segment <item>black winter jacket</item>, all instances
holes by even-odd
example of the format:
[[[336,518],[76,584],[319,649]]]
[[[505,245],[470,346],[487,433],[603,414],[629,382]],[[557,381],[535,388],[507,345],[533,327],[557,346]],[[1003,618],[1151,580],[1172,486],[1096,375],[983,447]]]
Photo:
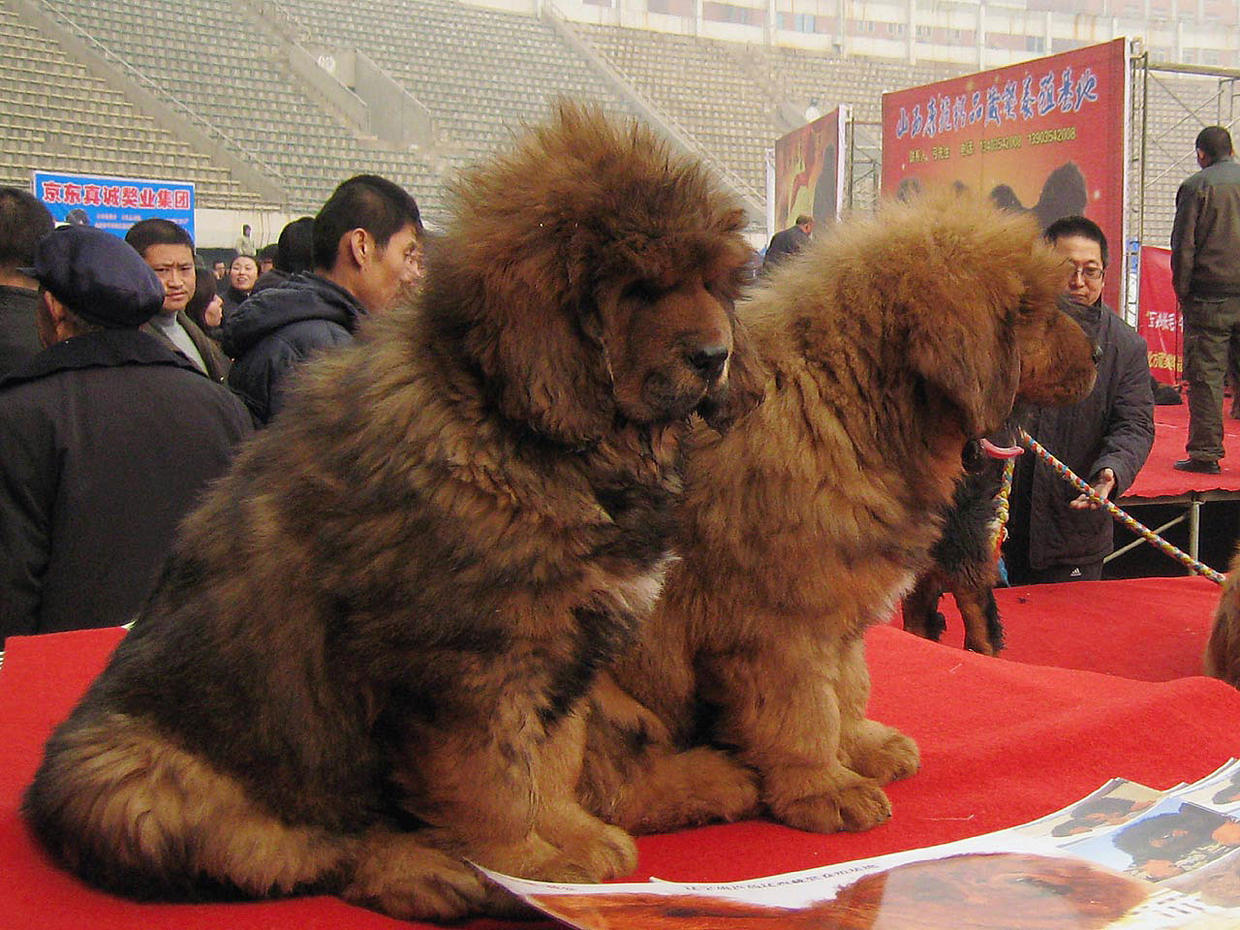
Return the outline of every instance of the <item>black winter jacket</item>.
[[[41,348],[35,321],[37,300],[37,291],[14,286],[0,285],[0,378],[40,352]]]
[[[191,510],[207,482],[226,471],[237,443],[253,431],[249,414],[228,388],[210,381],[192,363],[151,336],[134,329],[108,329],[76,336],[50,347],[0,381],[0,636],[117,625],[130,621],[154,585],[181,517]]]
[[[1026,414],[1026,428],[1032,437],[1086,481],[1091,482],[1103,468],[1111,468],[1117,479],[1110,499],[1115,500],[1130,487],[1152,448],[1154,430],[1147,343],[1138,333],[1102,304],[1088,308],[1073,306],[1069,311],[1101,349],[1096,386],[1084,400],[1067,407],[1033,407]],[[1055,565],[1087,564],[1100,561],[1113,550],[1113,519],[1103,510],[1073,510],[1067,505],[1080,494],[1028,451],[1019,460],[1012,495],[1012,543],[1021,544],[1027,537],[1029,566],[1040,571]]]
[[[366,311],[348,291],[323,277],[309,273],[293,276],[282,286],[265,289],[249,298],[224,321],[222,344],[225,352],[234,359],[227,382],[243,399],[259,423],[265,424],[282,408],[289,372],[313,354],[352,342],[353,334]]]

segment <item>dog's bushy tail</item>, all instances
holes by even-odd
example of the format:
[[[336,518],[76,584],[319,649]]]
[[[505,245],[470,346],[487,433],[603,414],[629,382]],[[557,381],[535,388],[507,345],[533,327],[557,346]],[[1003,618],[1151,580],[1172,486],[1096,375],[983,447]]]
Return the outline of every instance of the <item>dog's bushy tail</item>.
[[[340,843],[318,828],[289,826],[257,808],[237,783],[161,737],[146,722],[118,713],[77,713],[49,741],[43,761],[23,800],[23,813],[36,836],[58,862],[94,886],[138,900],[215,900],[275,895],[338,885],[346,858]]]

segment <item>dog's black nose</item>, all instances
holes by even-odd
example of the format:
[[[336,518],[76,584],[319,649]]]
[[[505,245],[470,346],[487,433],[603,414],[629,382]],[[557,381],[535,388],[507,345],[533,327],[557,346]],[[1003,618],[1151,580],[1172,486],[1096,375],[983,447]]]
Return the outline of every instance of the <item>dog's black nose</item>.
[[[718,379],[729,356],[729,349],[724,345],[703,346],[688,354],[688,360],[690,364],[704,379],[712,381]]]

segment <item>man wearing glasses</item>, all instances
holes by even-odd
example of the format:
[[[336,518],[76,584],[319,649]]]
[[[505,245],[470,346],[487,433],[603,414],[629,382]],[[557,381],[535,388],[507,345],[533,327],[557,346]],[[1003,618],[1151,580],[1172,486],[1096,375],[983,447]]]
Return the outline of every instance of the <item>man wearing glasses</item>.
[[[1228,362],[1229,347],[1240,342],[1240,166],[1235,162],[1231,136],[1222,125],[1203,128],[1196,138],[1196,158],[1201,170],[1182,183],[1176,195],[1176,212],[1171,237],[1172,280],[1184,320],[1184,373],[1188,386],[1190,423],[1186,451],[1189,457],[1173,465],[1182,471],[1219,474],[1218,460],[1224,455],[1222,410],[1224,377]]]
[[[1030,407],[1025,419],[1028,432],[1076,473],[1086,479],[1103,499],[1116,498],[1131,485],[1151,449],[1154,434],[1152,397],[1146,340],[1101,301],[1108,259],[1107,240],[1097,224],[1082,216],[1069,216],[1053,222],[1044,236],[1064,261],[1065,299],[1062,306],[1082,327],[1098,349],[1098,379],[1091,393],[1077,404],[1059,408]],[[1113,549],[1112,518],[1085,495],[1079,495],[1050,469],[1025,454],[1018,465],[1011,498],[1010,538],[1004,550],[1009,578],[1014,584],[1100,579],[1104,559]]]

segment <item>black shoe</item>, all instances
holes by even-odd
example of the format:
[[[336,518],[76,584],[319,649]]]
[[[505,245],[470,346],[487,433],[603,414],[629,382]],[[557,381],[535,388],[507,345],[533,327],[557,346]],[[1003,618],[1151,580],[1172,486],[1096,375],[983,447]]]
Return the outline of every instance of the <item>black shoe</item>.
[[[1176,461],[1173,466],[1176,470],[1213,475],[1220,474],[1221,470],[1218,462],[1198,459],[1190,458]]]

